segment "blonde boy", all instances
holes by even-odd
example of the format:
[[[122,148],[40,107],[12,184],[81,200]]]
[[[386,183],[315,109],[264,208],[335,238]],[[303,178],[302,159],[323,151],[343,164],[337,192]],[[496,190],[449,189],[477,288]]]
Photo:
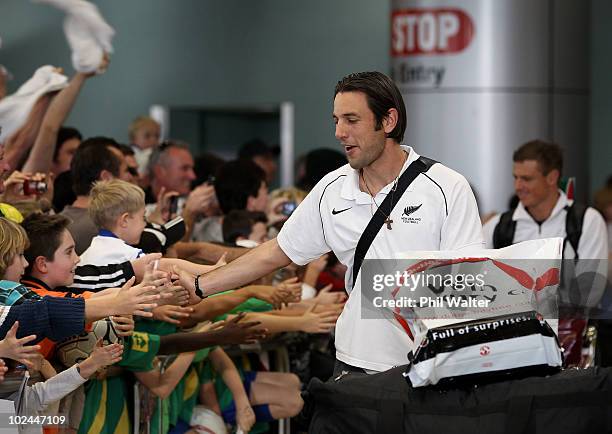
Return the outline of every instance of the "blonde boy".
[[[95,183],[90,194],[89,214],[99,230],[98,236],[94,237],[90,246],[81,256],[81,264],[101,266],[133,260],[144,254],[140,249],[130,246],[130,244],[137,244],[145,227],[145,196],[143,190],[139,187],[121,180],[114,179],[109,181],[102,181]]]

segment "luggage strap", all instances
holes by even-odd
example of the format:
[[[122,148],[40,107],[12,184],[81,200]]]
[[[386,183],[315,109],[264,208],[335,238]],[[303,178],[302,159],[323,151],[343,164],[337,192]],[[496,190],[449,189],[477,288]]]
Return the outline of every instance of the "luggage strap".
[[[376,211],[369,222],[359,240],[355,250],[355,255],[353,263],[352,283],[351,287],[354,288],[357,277],[364,259],[371,245],[384,223],[387,217],[391,215],[392,210],[399,201],[405,191],[416,178],[419,174],[427,172],[437,161],[431,159],[426,157],[420,156],[417,160],[413,161],[398,179],[394,194],[388,194]]]

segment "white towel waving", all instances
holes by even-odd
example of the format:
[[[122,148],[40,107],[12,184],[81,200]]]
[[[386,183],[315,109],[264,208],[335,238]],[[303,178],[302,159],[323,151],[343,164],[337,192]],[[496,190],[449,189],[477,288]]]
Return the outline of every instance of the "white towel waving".
[[[14,93],[0,100],[0,125],[3,129],[0,133],[0,143],[20,128],[25,122],[34,105],[39,98],[47,93],[60,90],[67,86],[68,82],[67,77],[59,72],[58,69],[52,66],[47,65],[38,68],[32,77],[26,82]]]
[[[66,12],[66,18],[64,22],[64,31],[72,52],[72,63],[76,71],[87,73],[96,72],[102,63],[105,53],[112,53],[113,49],[111,41],[115,33],[114,29],[104,20],[96,6],[84,0],[32,0],[39,3],[45,3],[56,7]]]

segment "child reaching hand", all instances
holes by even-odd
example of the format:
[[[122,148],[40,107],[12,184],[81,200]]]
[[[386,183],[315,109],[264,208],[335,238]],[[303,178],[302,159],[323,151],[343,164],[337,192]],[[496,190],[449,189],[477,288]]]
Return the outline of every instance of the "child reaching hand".
[[[23,337],[19,339],[16,337],[19,324],[17,320],[9,330],[0,342],[0,357],[12,359],[26,364],[37,355],[40,349],[40,345],[26,345],[36,339],[36,335],[31,335]]]
[[[15,408],[19,409],[18,416],[39,416],[49,405],[58,401],[79,387],[100,370],[121,360],[123,346],[116,343],[104,346],[100,340],[89,357],[83,361],[58,374],[43,382],[39,382],[23,388],[18,388],[8,399],[15,401]],[[19,425],[19,433],[42,433],[42,428],[32,425]],[[23,382],[30,377],[29,372],[25,371]],[[17,363],[10,363],[13,373]],[[11,369],[9,369],[7,376],[11,375]]]

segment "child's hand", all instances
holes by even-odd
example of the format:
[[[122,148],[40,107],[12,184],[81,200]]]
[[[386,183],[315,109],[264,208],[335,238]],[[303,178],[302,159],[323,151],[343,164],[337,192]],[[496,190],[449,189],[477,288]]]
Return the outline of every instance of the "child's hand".
[[[134,260],[130,261],[136,277],[139,281],[144,277],[145,269],[151,264],[158,260],[162,257],[161,253],[151,253],[142,256]]]
[[[302,286],[301,282],[299,282],[297,277],[293,277],[284,281],[277,285],[275,293],[273,297],[273,305],[277,308],[281,308],[285,303],[285,305],[291,302],[298,302],[301,300]]]
[[[267,336],[267,329],[263,328],[255,328],[261,324],[259,321],[253,321],[247,322],[241,321],[244,317],[244,312],[242,312],[232,319],[223,322],[223,326],[214,332],[218,339],[218,344],[223,345],[237,345],[246,343],[248,344],[255,343],[263,339]]]
[[[275,297],[278,290],[278,286],[264,285],[256,285],[249,295],[253,298],[256,298],[267,303],[274,305],[274,308],[278,308],[275,304],[276,299]]]
[[[184,305],[188,303],[189,297],[188,291],[183,287],[172,282],[173,273],[159,269],[159,261],[157,260],[147,264],[144,269],[144,273],[141,285],[151,286],[154,287],[153,293],[160,293],[160,300],[158,303],[158,307],[164,304],[179,305]]]
[[[163,303],[167,305],[182,306],[186,306],[189,302],[189,292],[182,286],[174,284],[169,285],[171,286],[165,286],[160,293]]]
[[[132,315],[118,315],[110,317],[117,332],[117,335],[123,337],[131,336],[133,334],[135,323]]]
[[[342,303],[346,301],[347,297],[345,293],[339,291],[331,292],[333,285],[329,284],[320,290],[316,297],[314,299],[315,302],[322,305],[326,305]]]
[[[181,319],[189,318],[190,314],[193,313],[194,309],[190,307],[185,307],[170,305],[165,305],[153,309],[153,318],[157,320],[167,322],[171,324],[179,325]]]
[[[27,343],[36,339],[36,335],[32,335],[17,339],[16,336],[19,325],[19,321],[16,321],[7,333],[4,339],[0,341],[0,357],[4,357],[19,361],[20,363],[29,364],[29,361],[36,358],[40,349],[40,345],[32,345],[26,346]]]
[[[155,289],[151,286],[145,286],[141,284],[136,286],[132,286],[134,282],[134,277],[132,277],[120,290],[115,298],[116,304],[116,314],[132,315],[137,315],[145,317],[151,317],[152,313],[145,310],[157,307],[157,303],[152,303],[160,298],[160,294],[151,294],[149,293]]]
[[[44,359],[44,358],[41,353],[36,353],[28,362],[26,365],[31,374],[35,373],[36,372],[41,372]]]
[[[158,289],[167,285],[171,284],[168,273],[158,268],[159,261],[155,260],[146,264],[144,268],[144,274],[142,279],[141,284],[148,286],[152,286]]]
[[[99,340],[89,357],[79,364],[80,373],[83,378],[89,378],[99,370],[106,367],[121,361],[121,357],[123,352],[123,345],[116,343],[104,346],[102,346],[102,340]]]
[[[253,297],[273,305],[274,309],[281,309],[283,306],[284,300],[293,300],[297,298],[298,291],[301,299],[301,283],[297,281],[297,278],[292,278],[283,282],[276,286],[264,285],[256,285],[250,295]]]
[[[212,321],[204,321],[199,323],[189,332],[197,333],[201,333],[208,332],[221,329],[224,325],[223,321],[210,322]]]
[[[110,344],[102,347],[102,340],[99,340],[94,350],[88,358],[91,358],[98,368],[100,368],[114,364],[121,361],[123,350],[123,345],[116,343]]]
[[[243,432],[248,433],[256,421],[256,417],[254,412],[252,408],[249,404],[246,404],[237,409],[236,417],[236,421],[238,426]]]
[[[335,325],[340,313],[339,311],[333,310],[325,311],[316,313],[314,312],[317,305],[315,302],[302,316],[302,324],[301,331],[308,333],[327,333],[331,331]]]

